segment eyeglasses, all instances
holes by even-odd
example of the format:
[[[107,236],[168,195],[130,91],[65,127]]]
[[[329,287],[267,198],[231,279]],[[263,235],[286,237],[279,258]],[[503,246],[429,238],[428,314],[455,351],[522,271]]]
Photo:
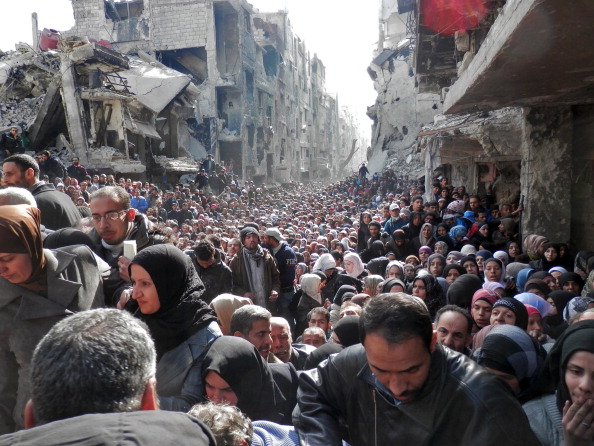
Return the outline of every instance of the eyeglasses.
[[[115,221],[119,219],[128,212],[127,210],[124,210],[120,211],[113,211],[107,212],[104,216],[96,215],[92,215],[91,217],[92,221],[96,224],[100,223],[103,218],[107,221]]]

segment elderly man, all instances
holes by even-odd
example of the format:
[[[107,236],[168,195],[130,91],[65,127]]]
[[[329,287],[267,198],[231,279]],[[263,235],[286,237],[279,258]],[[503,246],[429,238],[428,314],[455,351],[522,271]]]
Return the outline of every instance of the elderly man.
[[[270,253],[259,245],[260,240],[258,230],[251,226],[247,226],[241,230],[240,235],[242,246],[240,252],[236,254],[230,262],[229,266],[232,272],[233,282],[233,294],[250,298],[254,303],[263,307],[276,314],[276,303],[280,289],[280,283],[279,272],[274,259]]]
[[[81,215],[69,196],[56,190],[53,184],[49,183],[47,184],[39,180],[39,175],[40,171],[37,162],[30,156],[23,154],[17,154],[4,159],[3,167],[2,186],[11,186],[24,188],[29,190],[33,195],[41,212],[41,222],[46,228],[54,230],[70,227],[74,227],[81,221]]]
[[[271,333],[271,323],[270,321],[272,316],[268,310],[256,305],[246,305],[235,310],[231,318],[230,333],[235,336],[245,339],[255,346],[262,357],[269,362],[282,362],[271,353],[271,346],[272,342]]]
[[[272,353],[284,363],[292,363],[297,370],[303,370],[306,361],[309,355],[314,349],[307,345],[303,344],[293,344],[292,341],[291,331],[287,320],[281,317],[272,317],[270,321],[271,325],[271,336],[272,342],[271,347]]]
[[[468,355],[470,352],[468,347],[472,339],[471,334],[473,323],[468,311],[455,305],[446,305],[437,312],[435,320],[435,329],[437,336],[437,342],[450,348],[455,351]]]
[[[27,444],[41,444],[48,446],[71,444],[100,445],[129,443],[148,445],[177,444],[182,445],[215,445],[214,438],[200,422],[184,414],[173,412],[158,411],[155,376],[156,370],[156,356],[154,344],[146,326],[128,313],[115,310],[99,309],[79,313],[56,324],[40,342],[35,350],[31,367],[32,397],[25,410],[25,424],[29,429],[0,437],[0,445]]]
[[[293,414],[294,424],[304,445],[342,445],[342,439],[354,445],[369,445],[408,444],[418,446],[442,444],[461,445],[486,445],[535,446],[539,444],[518,401],[503,381],[493,376],[465,356],[436,344],[429,312],[422,300],[400,293],[377,295],[364,307],[359,324],[362,344],[349,347],[313,369],[301,373],[298,407]]]

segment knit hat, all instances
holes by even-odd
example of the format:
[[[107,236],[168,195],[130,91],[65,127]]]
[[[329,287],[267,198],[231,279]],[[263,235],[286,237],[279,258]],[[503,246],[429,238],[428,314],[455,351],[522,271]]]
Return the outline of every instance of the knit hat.
[[[240,238],[242,242],[248,234],[253,234],[259,237],[259,231],[254,228],[250,226],[245,226],[240,232]]]
[[[496,301],[493,305],[493,310],[497,307],[501,306],[505,307],[510,310],[515,314],[516,320],[514,325],[524,330],[527,330],[528,322],[528,316],[526,308],[524,304],[513,298],[501,298]]]

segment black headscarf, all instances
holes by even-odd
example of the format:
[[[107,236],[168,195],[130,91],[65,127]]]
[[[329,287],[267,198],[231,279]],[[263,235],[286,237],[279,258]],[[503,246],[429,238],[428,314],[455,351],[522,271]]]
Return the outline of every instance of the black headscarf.
[[[359,321],[360,317],[356,315],[350,315],[344,317],[337,322],[334,327],[334,332],[337,336],[340,341],[340,344],[346,347],[360,343],[359,326]]]
[[[573,281],[577,283],[580,287],[580,292],[582,288],[583,289],[585,283],[584,281],[579,274],[572,272],[568,272],[560,275],[558,278],[559,287],[562,288],[567,281]]]
[[[402,280],[395,278],[391,278],[384,282],[384,283],[382,287],[382,293],[389,293],[391,292],[391,288],[396,285],[400,285],[403,289],[403,292],[406,292],[406,286]]]
[[[424,301],[430,313],[431,319],[433,320],[438,310],[445,305],[446,300],[444,294],[443,289],[435,277],[431,275],[426,274],[422,275],[416,276],[412,283],[411,290],[414,286],[414,282],[421,279],[424,283],[426,291],[426,298]]]
[[[357,293],[357,289],[353,286],[349,285],[343,285],[338,288],[338,289],[333,299],[333,304],[335,304],[339,306],[341,306],[343,302],[343,297],[345,293],[353,293],[353,295]]]
[[[258,351],[251,343],[241,338],[232,336],[226,336],[215,339],[204,358],[202,371],[203,379],[209,371],[214,371],[227,382],[237,397],[237,407],[253,421],[262,420],[275,421],[279,420],[275,414],[275,386],[271,372],[267,364]]]
[[[482,288],[483,282],[477,275],[471,274],[463,274],[448,288],[447,295],[447,303],[455,305],[470,311],[472,298],[476,291]]]
[[[155,342],[158,360],[166,352],[174,348],[216,319],[215,313],[201,298],[205,288],[192,263],[190,258],[179,249],[171,245],[162,244],[147,247],[136,255],[128,268],[131,273],[131,265],[139,265],[148,272],[156,288],[160,304],[159,310],[153,314],[142,314],[139,309],[134,315],[147,324]]]
[[[572,354],[581,350],[594,353],[594,320],[584,320],[571,325],[559,338],[555,343],[550,352],[547,361],[548,372],[553,384],[557,390],[556,396],[558,408],[561,414],[565,401],[572,400],[564,379],[567,362]]]

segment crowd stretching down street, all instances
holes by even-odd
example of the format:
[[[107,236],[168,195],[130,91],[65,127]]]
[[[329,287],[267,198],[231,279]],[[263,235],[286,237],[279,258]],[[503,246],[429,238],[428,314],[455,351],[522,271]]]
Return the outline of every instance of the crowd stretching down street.
[[[88,171],[75,157],[67,168],[47,151],[35,157],[7,149],[3,159],[0,195],[0,434],[0,446],[77,444],[278,445],[591,445],[594,437],[594,253],[586,248],[572,254],[566,240],[550,240],[538,234],[520,234],[521,202],[495,203],[492,195],[474,195],[443,177],[435,178],[431,191],[393,170],[371,173],[363,163],[359,172],[332,184],[306,183],[274,188],[243,181],[209,155],[194,181],[185,184],[149,183]]]

